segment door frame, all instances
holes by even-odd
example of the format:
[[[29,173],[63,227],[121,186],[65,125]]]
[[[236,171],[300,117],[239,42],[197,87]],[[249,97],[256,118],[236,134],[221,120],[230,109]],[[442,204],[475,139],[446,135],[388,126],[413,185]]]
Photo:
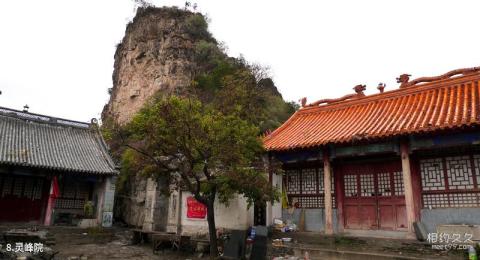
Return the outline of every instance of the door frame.
[[[398,223],[406,223],[406,215],[403,216],[404,220],[399,220],[398,214],[401,214],[402,207],[405,207],[405,199],[404,195],[396,195],[393,180],[394,176],[394,172],[400,172],[402,175],[401,160],[366,161],[349,162],[335,165],[335,175],[337,195],[338,199],[339,221],[341,224],[341,229],[379,230],[402,231],[408,230]],[[368,209],[361,206],[374,206],[374,224],[369,227],[365,227],[361,219],[358,220],[358,227],[353,228],[347,226],[347,221],[348,215],[347,210],[347,206],[357,206],[357,214],[361,214],[359,211]],[[360,196],[361,191],[360,182],[360,175],[373,174],[373,191],[374,195],[371,197],[364,197]],[[356,191],[357,195],[354,197],[347,197],[345,193],[345,187],[344,178],[345,174],[356,175]],[[382,227],[381,206],[385,206],[392,205],[392,212],[394,220],[394,224],[392,228]],[[391,196],[381,196],[379,190],[379,174],[389,172]],[[403,177],[401,179],[403,184]],[[367,214],[368,212],[362,213]]]

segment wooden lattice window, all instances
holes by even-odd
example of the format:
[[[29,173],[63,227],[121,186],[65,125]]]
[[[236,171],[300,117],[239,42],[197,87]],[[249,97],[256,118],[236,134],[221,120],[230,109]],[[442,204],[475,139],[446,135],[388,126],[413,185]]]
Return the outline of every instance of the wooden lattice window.
[[[311,167],[307,168],[287,169],[285,173],[284,181],[287,194],[291,203],[301,208],[324,208],[324,173],[322,167]],[[332,202],[335,208],[334,190],[333,176],[332,177]]]
[[[295,203],[298,207],[303,208],[323,208],[324,206],[324,202],[323,197],[317,196],[305,197],[303,196],[295,197],[296,196],[292,197],[292,202],[295,206]]]
[[[319,191],[320,193],[324,193],[324,175],[323,168],[319,169],[318,179]],[[334,180],[333,179],[333,174],[332,176],[331,185],[331,190],[333,194],[335,190]]]
[[[375,186],[374,175],[372,174],[361,174],[360,177],[360,193],[362,197],[370,197],[375,196]]]
[[[3,197],[4,197],[11,194],[12,192],[13,183],[14,179],[13,177],[7,177],[3,178],[2,196]]]
[[[292,203],[295,204],[299,205],[299,207],[304,208],[324,208],[324,196],[292,196]],[[332,196],[332,204],[334,208],[335,206],[335,198],[336,197]]]
[[[379,171],[381,172],[370,171],[373,173],[348,173],[343,175],[345,197],[349,198],[358,197],[365,197],[363,198],[381,196],[381,197],[404,196],[404,192],[403,175],[401,171]]]
[[[77,180],[70,179],[66,180],[64,179],[60,185],[60,197],[55,202],[55,208],[60,209],[83,209],[85,201],[87,201],[90,193],[90,189],[86,182],[82,182]]]
[[[470,156],[460,156],[458,157],[449,157],[445,158],[448,178],[448,183],[449,189],[474,189],[473,175],[471,167]]]
[[[357,175],[355,174],[345,174],[344,177],[345,196],[348,197],[356,197],[358,193]]]
[[[0,197],[11,197],[32,199],[41,199],[42,195],[43,184],[43,180],[39,178],[35,178],[19,176],[6,176],[4,177],[0,176]]]
[[[13,190],[12,194],[17,197],[22,197],[24,183],[24,179],[22,178],[15,178],[15,183],[13,187]]]
[[[41,199],[42,195],[43,180],[41,179],[37,179],[35,185],[33,189],[33,199]]]
[[[392,196],[391,181],[391,176],[389,172],[384,172],[386,173],[379,173],[378,176],[378,182],[379,196]]]
[[[301,194],[300,190],[300,171],[298,170],[287,170],[286,173],[287,178],[285,179],[287,180],[286,183],[287,192],[290,194]]]
[[[302,194],[317,194],[318,192],[318,184],[316,180],[317,178],[317,172],[315,168],[305,168],[307,169],[302,169],[302,184],[301,188]]]
[[[404,194],[404,190],[403,173],[400,171],[398,171],[393,173],[394,175],[394,185],[395,195],[398,196],[403,196]]]
[[[420,169],[422,181],[422,193],[423,207],[426,208],[465,207],[480,207],[480,189],[479,185],[480,175],[480,155],[464,155],[460,156],[454,156],[420,160]]]
[[[34,179],[29,178],[25,180],[24,192],[23,193],[24,197],[31,198],[33,197],[34,183]]]
[[[445,190],[445,188],[443,162],[442,158],[432,159],[422,160],[420,163],[420,168],[422,180],[422,186],[424,191],[441,190]]]
[[[476,180],[477,184],[480,184],[480,155],[474,155],[473,157],[475,173],[476,177]],[[480,188],[479,186],[478,188]]]

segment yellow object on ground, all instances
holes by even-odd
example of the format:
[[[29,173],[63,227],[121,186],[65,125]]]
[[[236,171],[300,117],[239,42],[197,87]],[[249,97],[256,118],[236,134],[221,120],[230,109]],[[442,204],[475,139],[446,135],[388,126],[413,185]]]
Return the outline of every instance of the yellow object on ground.
[[[287,209],[288,207],[288,199],[285,187],[284,185],[282,188],[282,207],[283,209]]]

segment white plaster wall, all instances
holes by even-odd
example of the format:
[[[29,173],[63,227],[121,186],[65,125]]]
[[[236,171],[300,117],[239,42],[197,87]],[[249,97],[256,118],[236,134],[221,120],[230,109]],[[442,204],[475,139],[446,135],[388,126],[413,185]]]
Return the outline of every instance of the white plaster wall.
[[[267,205],[267,209],[270,207],[271,209],[267,211],[267,226],[273,224],[273,219],[277,218],[281,219],[282,217],[282,210],[281,197],[279,202],[275,202],[272,204],[268,203]],[[282,175],[278,174],[273,174],[272,177],[272,186],[280,192],[282,192]],[[269,216],[268,212],[269,213],[271,214]]]
[[[103,201],[101,209],[102,209],[102,226],[105,227],[110,227],[112,226],[113,216],[113,212],[114,200],[116,177],[110,176],[106,177],[105,176],[104,187],[104,192],[102,197],[102,201]]]
[[[176,190],[175,190],[171,192],[169,200],[168,216],[167,221],[167,226],[166,228],[167,232],[172,233],[177,233],[178,224],[179,218],[179,206],[181,203],[181,199],[180,197],[182,193]]]
[[[98,177],[94,187],[94,196],[96,195],[97,199],[96,212],[96,221],[97,225],[101,225],[105,227],[111,227],[111,221],[103,222],[104,218],[104,213],[108,213],[113,219],[113,209],[114,201],[115,187],[116,177],[112,176],[106,176],[104,177]]]
[[[152,231],[154,230],[154,212],[156,200],[158,195],[157,192],[157,182],[150,178],[147,179],[146,191],[146,195],[144,211],[145,211],[144,216],[144,220],[142,228],[143,230]]]
[[[252,225],[253,225],[253,206],[249,209],[247,209],[247,201],[243,196],[239,195],[231,200],[228,207],[216,201],[215,206],[215,219],[217,228],[234,229],[246,229]],[[188,192],[182,192],[181,205],[181,224],[182,234],[191,235],[208,234],[208,226],[206,218],[204,219],[193,219],[187,218],[187,198],[192,195]]]
[[[102,223],[103,214],[103,210],[104,196],[106,186],[105,185],[105,179],[100,177],[98,177],[94,187],[94,194],[96,194],[97,198],[96,211],[97,217],[96,215],[97,225],[99,225]]]

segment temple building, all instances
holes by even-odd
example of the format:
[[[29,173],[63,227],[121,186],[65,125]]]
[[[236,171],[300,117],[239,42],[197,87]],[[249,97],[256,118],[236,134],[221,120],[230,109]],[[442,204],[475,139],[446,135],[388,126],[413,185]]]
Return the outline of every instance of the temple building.
[[[0,107],[0,222],[22,222],[49,225],[54,224],[82,224],[86,226],[93,226],[98,225],[111,226],[115,186],[115,177],[118,171],[108,152],[95,119],[90,123],[86,123],[29,113],[27,109],[21,111]],[[91,206],[86,207],[86,203]]]
[[[278,203],[266,209],[270,220],[276,217],[298,221],[303,213],[306,231],[323,231],[327,234],[342,233],[403,237],[413,237],[415,222],[422,224],[428,232],[435,232],[439,226],[452,224],[480,225],[480,67],[466,69],[458,69],[436,77],[426,77],[410,80],[410,75],[402,74],[396,81],[401,84],[398,89],[384,91],[385,84],[378,85],[379,94],[364,95],[365,85],[359,85],[354,88],[355,93],[336,99],[326,99],[307,104],[306,99],[302,99],[302,107],[281,126],[264,138],[264,145],[270,156],[282,162],[284,171],[282,176],[273,178],[273,184],[287,192],[289,204],[296,209],[281,209]]]

